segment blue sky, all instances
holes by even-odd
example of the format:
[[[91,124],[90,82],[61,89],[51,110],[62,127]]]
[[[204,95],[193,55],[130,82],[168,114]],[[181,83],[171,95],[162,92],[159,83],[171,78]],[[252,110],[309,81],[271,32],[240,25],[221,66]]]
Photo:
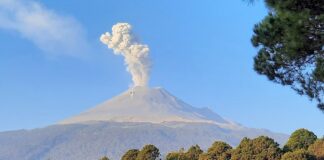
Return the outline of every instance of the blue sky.
[[[111,26],[118,22],[126,22],[132,25],[135,33],[142,42],[149,45],[153,66],[151,75],[150,86],[162,86],[174,95],[194,106],[201,107],[209,107],[222,116],[240,123],[248,127],[263,128],[278,132],[289,133],[299,128],[306,128],[312,130],[319,136],[324,135],[324,129],[321,124],[324,120],[324,114],[316,108],[316,103],[312,103],[306,98],[298,95],[288,87],[284,87],[270,82],[263,76],[257,75],[253,70],[253,57],[257,51],[250,43],[253,25],[260,21],[266,15],[267,11],[261,0],[253,5],[249,5],[241,0],[221,1],[207,0],[203,2],[194,0],[184,1],[153,1],[149,0],[135,1],[120,0],[116,1],[101,0],[88,2],[76,0],[62,1],[21,1],[17,0],[13,11],[8,8],[8,4],[0,4],[0,131],[36,128],[54,124],[58,121],[79,113],[126,90],[131,82],[131,76],[126,72],[122,57],[113,55],[111,51],[98,40],[102,33],[111,31]],[[31,13],[29,17],[21,17],[20,13]],[[41,29],[34,25],[34,21],[39,22]],[[37,18],[37,12],[44,17]]]

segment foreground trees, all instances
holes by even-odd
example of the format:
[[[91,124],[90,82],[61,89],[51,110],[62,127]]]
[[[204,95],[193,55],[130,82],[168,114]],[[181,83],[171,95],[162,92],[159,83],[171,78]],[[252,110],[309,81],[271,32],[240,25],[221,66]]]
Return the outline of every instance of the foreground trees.
[[[236,148],[232,148],[229,144],[220,141],[216,141],[209,147],[205,153],[198,145],[191,146],[186,152],[182,147],[179,151],[171,152],[166,155],[166,160],[324,160],[324,138],[320,139],[317,139],[317,136],[312,132],[305,129],[299,129],[292,133],[289,139],[282,149],[279,146],[274,140],[268,137],[264,136],[260,136],[254,139],[244,138]],[[128,150],[122,157],[121,160],[155,160],[159,159],[160,155],[159,149],[152,145],[145,145],[141,150],[135,149]],[[106,159],[100,159],[103,160],[108,160]]]
[[[284,151],[286,152],[289,151],[293,151],[298,149],[302,149],[307,150],[309,146],[315,142],[317,138],[317,136],[312,132],[305,129],[299,129],[292,133],[288,141],[284,147]]]
[[[212,145],[207,151],[207,153],[202,154],[199,159],[200,160],[216,160],[214,159],[221,160],[230,160],[231,158],[232,147],[228,144],[224,142],[218,141],[217,141],[212,144]]]
[[[317,160],[324,160],[324,138],[320,139],[316,141],[311,145],[310,145],[308,149],[310,153],[311,153],[316,156]]]
[[[198,145],[193,145],[195,146],[191,146],[186,153],[186,155],[185,153],[187,159],[194,160],[198,160],[200,155],[204,152],[203,151]]]
[[[167,154],[166,159],[167,160],[198,160],[200,155],[203,153],[203,149],[202,151],[201,149],[198,145],[194,145],[189,148],[187,152],[186,151],[185,153],[183,148],[181,149],[177,152],[172,152]]]
[[[135,149],[131,149],[126,152],[122,157],[121,160],[157,160],[160,155],[159,149],[153,145],[149,144],[150,145],[145,145],[141,150]]]
[[[122,157],[121,160],[136,160],[137,156],[138,156],[139,150],[137,149],[132,149],[128,150]]]
[[[259,49],[257,56],[254,59],[254,69],[260,74],[267,76],[269,80],[279,84],[291,86],[298,94],[307,96],[311,99],[318,100],[318,108],[324,111],[324,54],[323,46],[324,42],[324,36],[323,32],[324,28],[324,0],[264,0],[269,9],[269,13],[259,24],[255,25],[252,40],[253,45]]]
[[[232,160],[248,160],[255,159],[262,160],[266,159],[269,160],[273,160],[280,159],[281,155],[281,149],[279,148],[279,144],[277,143],[272,139],[268,137],[262,136],[259,137],[251,140],[247,138],[244,138],[235,150],[233,151],[232,156]]]
[[[149,144],[151,145],[147,145],[142,148],[140,152],[139,150],[136,160],[156,160],[160,155],[159,149],[153,145]]]
[[[285,153],[282,157],[281,160],[316,160],[316,157],[309,152],[303,149],[300,149],[290,152]]]
[[[233,148],[228,144],[224,142],[219,141],[215,141],[209,149],[205,153],[201,152],[196,152],[196,155],[200,153],[198,160],[324,160],[324,139],[320,139],[316,140],[317,136],[312,132],[305,129],[299,129],[293,132],[288,141],[285,145],[283,149],[280,148],[278,143],[277,143],[272,139],[266,136],[262,136],[252,139],[247,138],[243,138],[239,145],[235,148]],[[182,149],[177,152],[172,152],[167,155],[167,160],[188,160],[187,154],[189,150],[186,152]],[[195,147],[198,148],[197,144]],[[196,160],[197,158],[192,159]]]

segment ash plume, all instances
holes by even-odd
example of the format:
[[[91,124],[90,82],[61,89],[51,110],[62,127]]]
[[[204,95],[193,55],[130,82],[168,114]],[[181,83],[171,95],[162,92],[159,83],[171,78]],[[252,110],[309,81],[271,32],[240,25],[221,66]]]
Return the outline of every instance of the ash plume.
[[[125,64],[127,67],[127,71],[131,74],[134,87],[135,86],[148,86],[149,75],[151,64],[149,57],[149,48],[146,44],[141,44],[135,37],[132,32],[132,26],[127,23],[116,23],[112,28],[112,33],[107,32],[101,35],[100,39],[102,43],[107,44],[108,48],[113,49],[115,55],[122,55],[124,58]]]

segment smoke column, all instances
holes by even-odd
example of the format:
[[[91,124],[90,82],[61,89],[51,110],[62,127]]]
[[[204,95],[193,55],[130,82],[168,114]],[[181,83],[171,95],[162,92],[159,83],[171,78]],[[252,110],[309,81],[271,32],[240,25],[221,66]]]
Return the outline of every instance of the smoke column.
[[[102,43],[107,44],[108,48],[113,49],[115,55],[121,55],[124,57],[125,65],[127,65],[127,71],[131,74],[134,87],[135,86],[147,86],[151,64],[149,57],[149,48],[146,44],[141,44],[137,41],[132,32],[132,26],[127,23],[116,23],[112,28],[111,34],[107,32],[101,35],[100,39]]]

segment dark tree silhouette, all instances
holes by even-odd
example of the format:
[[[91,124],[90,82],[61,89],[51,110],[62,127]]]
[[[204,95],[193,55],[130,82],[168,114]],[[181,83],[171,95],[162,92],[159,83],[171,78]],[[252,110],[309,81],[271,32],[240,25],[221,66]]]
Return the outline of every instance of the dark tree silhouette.
[[[324,0],[264,0],[269,9],[269,13],[260,23],[255,25],[252,40],[253,45],[259,49],[258,53],[254,59],[254,68],[258,74],[267,76],[268,79],[276,83],[289,86],[299,94],[308,96],[312,100],[318,100],[318,108],[324,111],[324,105],[323,101],[324,95]]]

